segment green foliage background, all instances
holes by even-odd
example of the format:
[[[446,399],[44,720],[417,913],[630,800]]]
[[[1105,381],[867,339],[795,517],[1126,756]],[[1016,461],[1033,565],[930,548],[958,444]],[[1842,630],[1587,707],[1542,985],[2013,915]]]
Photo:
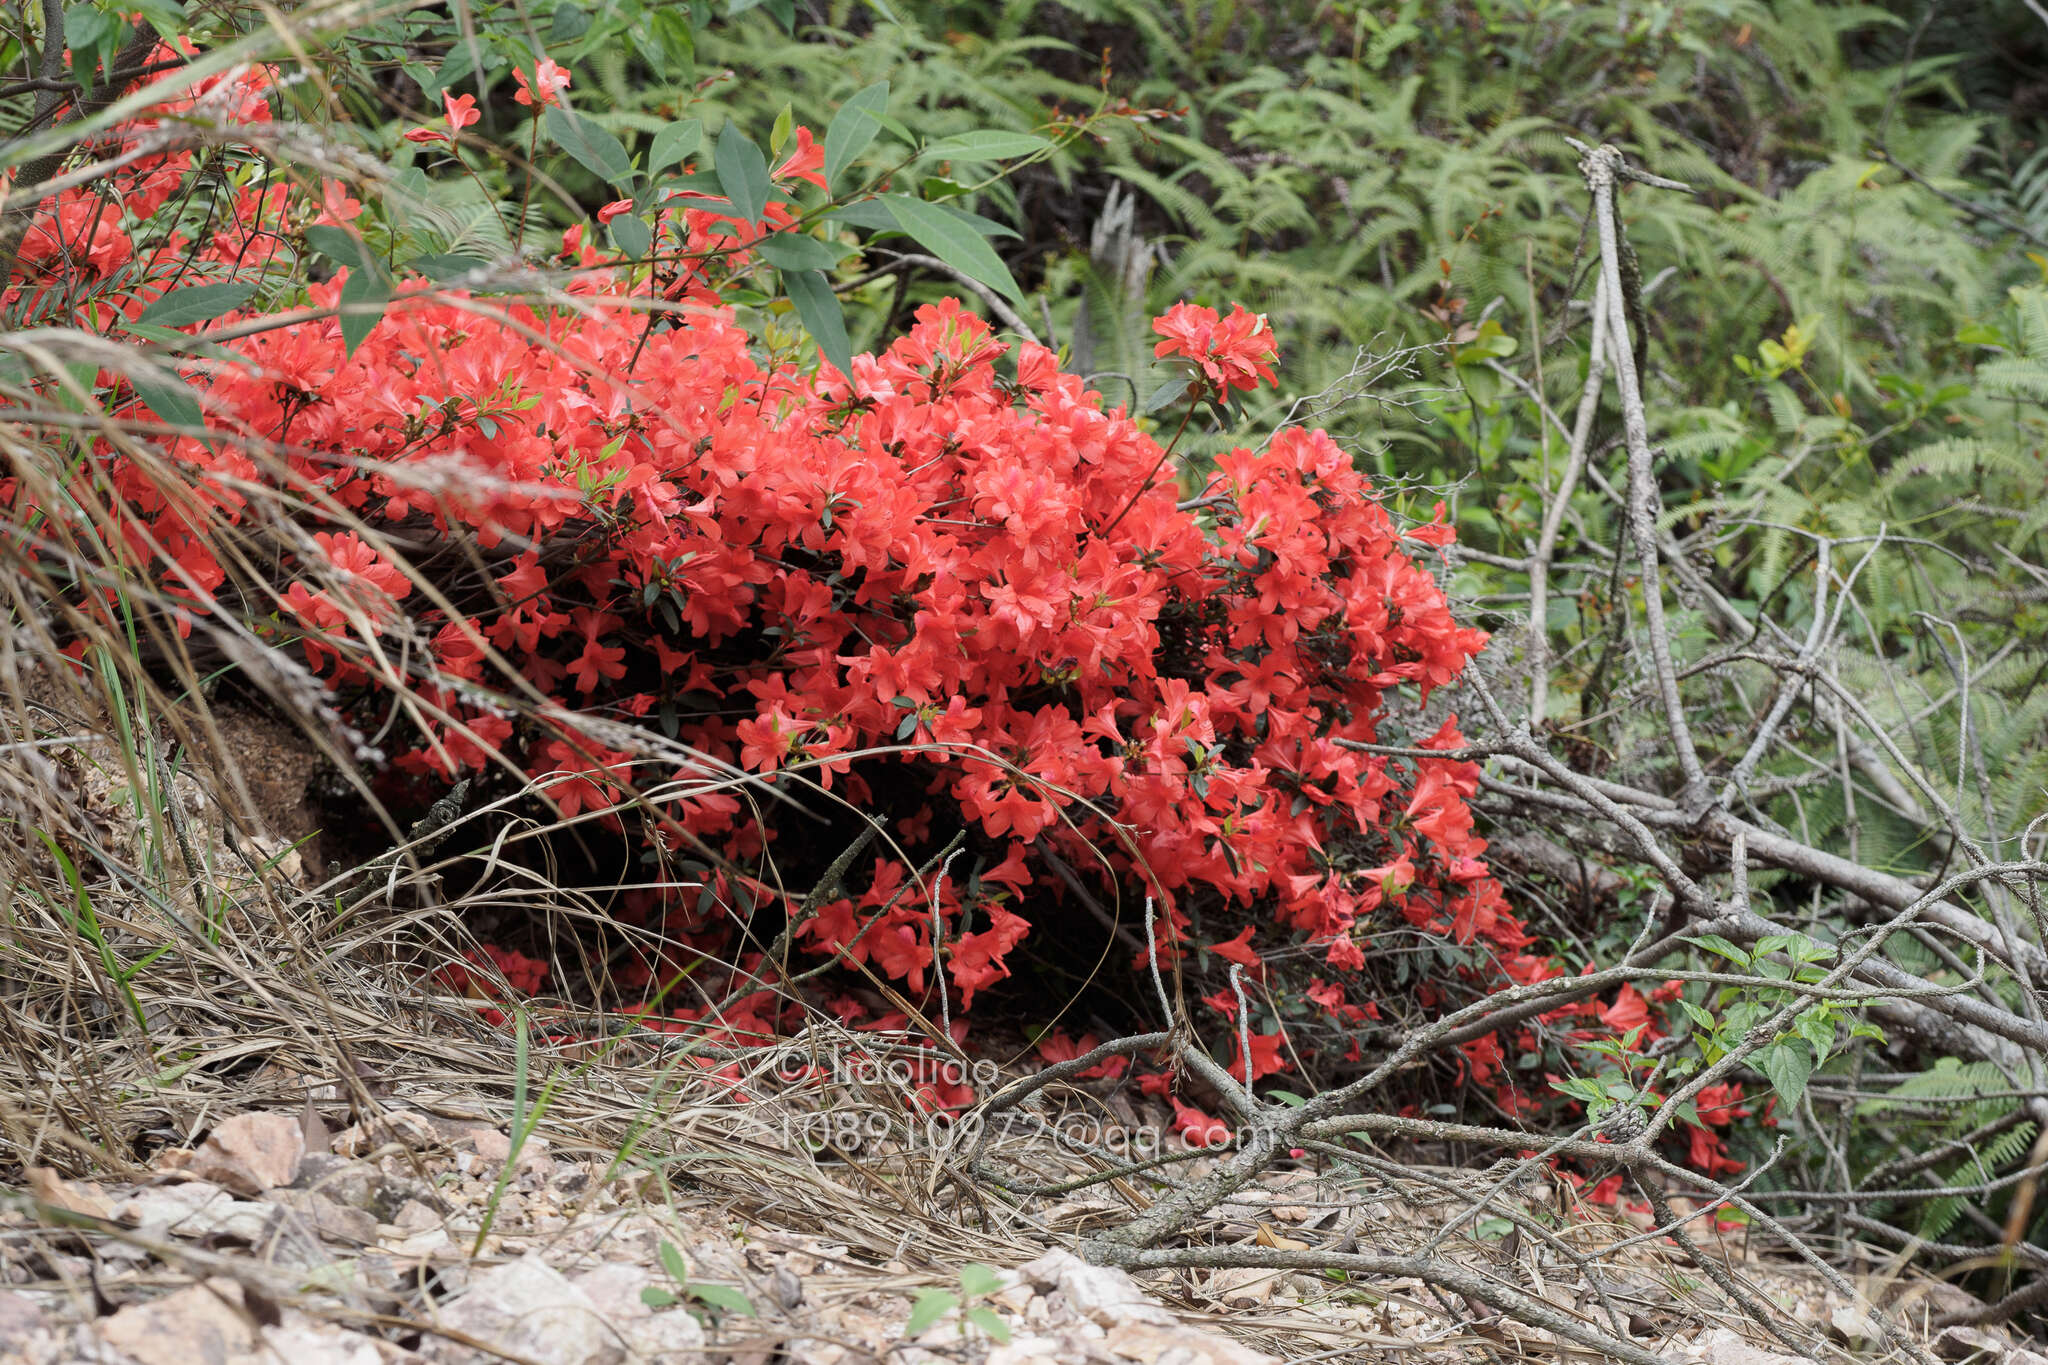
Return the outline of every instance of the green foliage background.
[[[1119,101],[1164,115],[1117,125],[973,198],[973,207],[1017,229],[1004,254],[1032,297],[1025,318],[1113,396],[1151,397],[1148,319],[1180,298],[1268,311],[1283,345],[1282,390],[1238,423],[1197,434],[1195,449],[1215,451],[1305,411],[1369,461],[1411,516],[1447,496],[1467,547],[1455,585],[1497,635],[1492,670],[1515,680],[1531,654],[1525,569],[1566,448],[1534,395],[1569,422],[1587,366],[1585,194],[1567,136],[1611,143],[1694,194],[1629,189],[1622,206],[1647,286],[1646,385],[1667,530],[1696,572],[1677,604],[1681,665],[1740,642],[1698,597],[1702,587],[1746,619],[1773,616],[1794,643],[1812,626],[1816,538],[1828,538],[1836,572],[1861,564],[1832,636],[1835,677],[1866,704],[1917,772],[2010,839],[2048,807],[2042,413],[2048,377],[2048,153],[2039,150],[2043,93],[2026,73],[2048,36],[2018,5],[1869,6],[1804,0],[1586,4],[1536,0],[1376,3],[1089,0],[981,5],[835,3],[778,19],[764,8],[698,34],[698,66],[735,73],[704,88],[701,105],[762,128],[785,106],[815,125],[867,82],[889,79],[895,113],[923,133],[1042,128],[1049,112]],[[1626,645],[1639,587],[1613,566],[1619,504],[1583,481],[1568,511],[1546,618],[1547,727],[1614,776],[1658,786],[1669,756],[1660,721],[1627,700],[1642,676]],[[1831,725],[1804,708],[1744,793],[1746,809],[1809,841],[1908,875],[1935,871],[1949,854],[1922,821],[1850,791]],[[1956,1136],[2016,1101],[1991,1098],[1947,1112],[1914,1101],[1997,1091],[1988,1067],[1905,1078],[1897,1104],[1865,1110],[1879,1155],[1904,1134]],[[1696,735],[1727,771],[1770,692],[1732,667],[1690,681]],[[850,297],[857,345],[952,280],[882,281]],[[1611,385],[1593,437],[1594,469],[1621,488],[1624,457]],[[1634,925],[1568,928],[1581,960],[1610,961]],[[1946,980],[1931,952],[1901,937],[1899,963]],[[1924,1234],[1945,1233],[1960,1205],[1945,1199],[1924,1210]],[[606,89],[628,106],[639,88],[621,62]],[[1778,912],[1800,921],[1804,889],[1780,883]],[[1942,1178],[1966,1186],[1990,1168],[1968,1160]],[[2017,1151],[2034,1131],[2021,1123],[1999,1139]],[[1409,350],[1404,367],[1358,364]]]

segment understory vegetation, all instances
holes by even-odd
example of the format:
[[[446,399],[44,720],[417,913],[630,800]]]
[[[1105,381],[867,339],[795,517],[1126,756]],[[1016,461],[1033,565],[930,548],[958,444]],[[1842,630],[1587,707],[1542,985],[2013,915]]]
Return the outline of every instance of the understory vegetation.
[[[2048,925],[2040,903],[2048,737],[2048,27],[2025,5],[1736,0],[1152,0],[308,3],[286,13],[229,0],[47,0],[0,16],[0,261],[1,859],[7,870],[0,1165],[130,1169],[167,1141],[150,1090],[247,1059],[207,1038],[274,1007],[311,1076],[333,1013],[270,995],[391,991],[422,1030],[551,1053],[566,1087],[657,1034],[692,1085],[758,1088],[748,1057],[830,1019],[910,1057],[904,1115],[946,1125],[1017,1103],[962,1069],[975,1057],[1161,1102],[1179,1142],[1237,1154],[1089,1245],[1112,1265],[1193,1265],[1173,1238],[1244,1172],[1380,1149],[1550,1165],[1583,1201],[1672,1225],[1671,1197],[1824,1262],[1854,1240],[1950,1269],[2010,1320],[2048,1304],[2039,1175],[2048,1163]],[[228,736],[249,722],[295,737],[253,759]],[[1379,1272],[1289,1249],[1256,1263]]]

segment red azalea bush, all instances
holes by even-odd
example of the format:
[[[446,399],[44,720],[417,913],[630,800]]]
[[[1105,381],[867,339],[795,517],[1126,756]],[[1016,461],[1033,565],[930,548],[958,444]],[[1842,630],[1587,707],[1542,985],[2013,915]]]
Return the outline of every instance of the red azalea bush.
[[[731,767],[766,778],[797,769],[838,799],[885,818],[894,846],[856,870],[847,893],[794,924],[797,944],[875,972],[933,1017],[940,990],[957,1016],[1012,972],[1012,955],[1076,894],[1159,904],[1161,961],[1186,960],[1198,925],[1234,924],[1203,951],[1262,980],[1265,950],[1293,944],[1325,965],[1288,999],[1350,1035],[1379,1011],[1359,986],[1377,932],[1423,933],[1465,948],[1459,991],[1559,974],[1504,904],[1467,807],[1478,768],[1446,757],[1394,760],[1356,748],[1389,738],[1441,751],[1462,743],[1453,722],[1426,738],[1384,733],[1397,689],[1419,702],[1458,677],[1485,639],[1457,623],[1425,561],[1449,528],[1398,529],[1346,454],[1322,433],[1290,429],[1219,459],[1203,495],[1184,504],[1155,439],[1036,345],[1009,346],[955,302],[922,308],[908,333],[843,374],[768,353],[720,296],[765,235],[793,230],[785,205],[760,213],[644,202],[656,245],[651,265],[602,256],[571,228],[556,263],[574,272],[567,296],[545,305],[442,290],[405,278],[366,339],[335,315],[360,264],[277,300],[314,311],[261,328],[257,311],[227,315],[231,361],[185,374],[217,435],[92,442],[67,487],[75,505],[29,506],[21,483],[0,483],[11,523],[60,541],[91,520],[118,526],[130,557],[195,614],[230,613],[296,643],[340,709],[383,716],[402,667],[412,734],[390,769],[435,786],[514,762],[561,813],[608,823],[700,875],[629,895],[625,911],[675,944],[624,977],[658,1001],[699,952],[738,959],[758,984],[775,979],[725,911],[797,900],[698,851],[817,870],[838,848],[805,849],[812,828],[706,780]],[[310,230],[367,227],[363,206],[342,187],[240,189],[229,221],[194,241],[170,230],[146,253],[134,241],[189,173],[179,153],[134,157],[120,202],[69,189],[46,204],[25,241],[10,295],[111,333],[195,269],[213,279],[292,280]],[[1273,335],[1261,317],[1181,305],[1159,321],[1159,353],[1187,363],[1192,395],[1219,398],[1272,379]],[[297,549],[263,603],[230,582],[220,548],[267,487],[299,498]],[[704,1030],[727,1041],[776,1034],[789,1002],[765,987],[726,1004]],[[193,93],[231,117],[266,117],[261,70],[218,76]],[[1498,1040],[1468,1046],[1469,1072],[1512,1114],[1535,1102],[1506,1079]],[[659,729],[704,757],[683,771],[650,771],[621,724]],[[1314,1046],[1277,1028],[1252,1036],[1252,1078],[1289,1069]],[[920,881],[914,871],[961,830],[973,855],[968,876]],[[99,375],[110,408],[140,422],[163,411],[110,372]],[[775,183],[818,182],[822,150],[802,131]],[[433,569],[401,564],[385,540],[468,547]],[[568,76],[545,66],[518,97],[552,104]],[[453,132],[476,118],[467,96],[446,101]],[[1209,1134],[1214,1121],[1183,1105],[1186,1131]],[[1424,1008],[1448,999],[1444,982],[1422,983]],[[1208,1002],[1234,1020],[1238,998],[1226,988]],[[684,794],[639,800],[673,775]],[[507,706],[522,685],[547,705]],[[149,119],[122,131],[135,153]]]

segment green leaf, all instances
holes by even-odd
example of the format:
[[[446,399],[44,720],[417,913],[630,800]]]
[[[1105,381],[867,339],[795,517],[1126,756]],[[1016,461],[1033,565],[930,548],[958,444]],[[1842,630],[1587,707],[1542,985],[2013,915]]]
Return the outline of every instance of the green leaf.
[[[973,1263],[962,1267],[959,1276],[961,1288],[964,1294],[970,1297],[979,1297],[994,1293],[1003,1287],[1001,1276],[994,1268],[984,1264]]]
[[[305,234],[308,243],[314,250],[341,266],[354,267],[374,261],[374,256],[360,238],[345,229],[329,225],[308,227]]]
[[[651,174],[673,166],[678,166],[697,151],[702,141],[702,121],[692,119],[669,124],[657,131],[652,141],[647,167]]]
[[[1009,1326],[991,1309],[985,1306],[980,1306],[968,1310],[965,1315],[966,1320],[978,1327],[992,1339],[1000,1344],[1007,1344],[1010,1338]]]
[[[888,207],[888,196],[863,200],[836,209],[825,215],[826,219],[878,232],[898,232],[902,230]],[[1018,238],[1019,234],[1008,226],[948,204],[941,207],[941,211],[950,214],[985,237],[1000,236]]]
[[[988,130],[965,133],[933,142],[921,150],[917,159],[992,161],[1026,156],[1052,145],[1047,139],[1034,134]]]
[[[307,241],[316,251],[350,270],[338,300],[344,310],[340,323],[346,354],[351,355],[384,316],[384,309],[379,306],[389,302],[393,293],[393,285],[381,262],[365,242],[348,231],[332,226],[314,226],[306,230]]]
[[[678,1284],[687,1284],[689,1277],[689,1268],[678,1247],[665,1240],[659,1243],[658,1252],[659,1258],[667,1274]]]
[[[699,1284],[687,1285],[687,1291],[691,1296],[724,1314],[736,1316],[757,1316],[755,1310],[749,1299],[738,1289],[730,1286]]]
[[[858,92],[844,103],[827,128],[823,173],[829,190],[847,168],[871,144],[881,125],[878,116],[886,109],[889,95],[888,81],[881,81]]]
[[[130,377],[130,382],[138,397],[159,420],[169,425],[185,427],[203,427],[205,423],[204,413],[196,397],[196,391],[183,380],[172,376],[154,377]]]
[[[851,349],[841,304],[823,275],[815,271],[783,272],[783,285],[801,322],[823,351],[828,362],[851,382]]]
[[[437,254],[420,256],[408,262],[405,268],[437,282],[443,282],[463,276],[474,270],[488,266],[490,262],[483,257],[469,254]]]
[[[771,129],[770,155],[779,157],[793,129],[793,109],[791,103],[785,102]]]
[[[1603,1089],[1597,1081],[1587,1077],[1574,1077],[1563,1079],[1553,1079],[1550,1083],[1553,1089],[1567,1096],[1589,1104],[1602,1103],[1606,1097]]]
[[[1810,1011],[1800,1015],[1794,1022],[1794,1030],[1803,1039],[1810,1043],[1814,1049],[1816,1065],[1824,1063],[1833,1049],[1836,1030],[1832,1017],[1824,1017],[1819,1011]]]
[[[545,123],[551,140],[574,159],[600,178],[623,190],[629,188],[636,175],[624,149],[616,137],[590,120],[559,106],[549,106],[545,112]]]
[[[737,213],[748,223],[760,222],[772,191],[766,159],[758,146],[741,131],[734,120],[728,119],[718,138],[715,157],[717,173],[722,187]]]
[[[652,231],[644,220],[633,214],[627,213],[614,218],[608,226],[612,242],[629,257],[638,260],[644,259],[650,254],[653,242]]]
[[[1156,389],[1144,405],[1144,411],[1149,415],[1189,398],[1200,395],[1201,387],[1195,376],[1198,372],[1188,366],[1188,377],[1177,380],[1171,376]]]
[[[1757,1053],[1757,1066],[1771,1082],[1773,1088],[1788,1109],[1797,1107],[1814,1066],[1810,1049],[1800,1043],[1777,1042]]]
[[[703,195],[675,195],[662,200],[662,207],[670,209],[696,209],[722,215],[731,215],[734,211],[732,205],[725,199],[707,197]],[[715,182],[705,187],[709,192],[716,189]],[[693,181],[709,179],[700,173]]]
[[[135,321],[169,327],[181,327],[212,320],[242,306],[256,291],[257,285],[250,283],[216,283],[189,286],[164,295],[143,309]]]
[[[978,231],[947,210],[909,197],[891,195],[884,199],[897,225],[940,260],[999,293],[1020,306],[1024,298],[1006,266]]]
[[[169,328],[147,323],[131,322],[125,325],[125,331],[137,338],[154,342],[168,351],[205,357],[233,364],[245,363],[245,358],[214,342]]]
[[[587,32],[591,26],[590,17],[575,5],[559,4],[554,11],[548,41],[550,46],[566,46]]]
[[[664,1308],[672,1306],[678,1302],[677,1295],[660,1287],[651,1285],[642,1288],[640,1295],[641,1301],[650,1308]]]
[[[1517,340],[1505,334],[1497,319],[1487,319],[1470,342],[1456,347],[1453,354],[1454,364],[1461,366],[1481,365],[1488,359],[1501,359],[1513,354],[1518,346]]]
[[[780,232],[759,239],[755,248],[761,256],[779,269],[787,271],[819,271],[831,269],[847,254],[845,250],[800,233]]]
[[[956,1295],[946,1290],[932,1289],[920,1294],[914,1304],[903,1331],[905,1338],[913,1338],[923,1333],[948,1312],[960,1305]]]
[[[391,280],[376,262],[371,261],[351,271],[338,300],[344,310],[340,324],[346,355],[351,356],[382,319],[393,292]]]
[[[171,40],[181,31],[187,20],[182,3],[177,0],[141,0],[133,6],[133,12],[137,13],[156,30],[161,37]]]
[[[1684,938],[1689,942],[1725,957],[1744,967],[1751,966],[1751,956],[1733,943],[1720,935],[1710,934],[1702,936]]]

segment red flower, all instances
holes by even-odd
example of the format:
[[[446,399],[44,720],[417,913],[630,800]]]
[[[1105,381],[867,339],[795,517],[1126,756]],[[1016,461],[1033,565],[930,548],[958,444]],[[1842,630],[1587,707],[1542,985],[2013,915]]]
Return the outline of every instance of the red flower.
[[[1414,528],[1405,533],[1404,538],[1437,547],[1441,547],[1453,543],[1456,538],[1456,529],[1445,522],[1446,505],[1440,501],[1435,504],[1431,522]]]
[[[1226,1124],[1211,1117],[1198,1108],[1175,1099],[1170,1099],[1175,1117],[1175,1129],[1190,1147],[1218,1148],[1228,1144],[1232,1138],[1232,1131]]]
[[[1076,1041],[1062,1031],[1053,1030],[1040,1040],[1038,1047],[1039,1056],[1050,1065],[1070,1061],[1085,1055],[1099,1045],[1099,1040],[1091,1033]],[[1077,1079],[1120,1077],[1127,1069],[1129,1058],[1122,1056],[1115,1056],[1075,1074]]]
[[[569,71],[552,60],[544,58],[537,63],[535,76],[530,80],[523,69],[515,67],[514,76],[518,88],[514,96],[515,103],[536,108],[542,106],[559,106],[561,92],[569,87],[572,79]]]
[[[990,928],[986,931],[962,935],[949,954],[948,968],[962,994],[962,1009],[971,1008],[974,992],[1010,975],[1002,958],[1028,935],[1030,927],[1024,918],[993,904],[990,908]]]
[[[346,186],[337,181],[323,181],[322,209],[317,222],[326,225],[338,225],[355,220],[361,215],[363,205],[360,201],[349,194]]]
[[[1209,950],[1225,960],[1242,966],[1253,971],[1262,968],[1263,962],[1259,955],[1248,946],[1254,929],[1248,925],[1236,936],[1229,940],[1208,945]]]
[[[472,95],[448,95],[444,93],[444,106],[449,127],[454,133],[481,120],[481,113],[475,108],[476,98]],[[425,127],[416,127],[403,134],[405,140],[417,143],[453,142],[451,134]]]
[[[824,147],[816,141],[808,128],[800,126],[795,129],[796,149],[772,174],[775,179],[802,179],[822,189],[828,187],[822,172],[824,164]]]
[[[623,647],[600,645],[594,638],[586,642],[583,652],[569,667],[569,673],[580,691],[587,693],[594,691],[602,680],[624,677],[627,668],[624,663],[625,651]]]
[[[1722,1083],[1703,1088],[1695,1098],[1695,1109],[1701,1123],[1723,1127],[1739,1118],[1750,1116],[1751,1111],[1741,1105],[1744,1097],[1740,1083]]]
[[[1252,314],[1236,304],[1228,317],[1220,318],[1213,309],[1182,302],[1154,322],[1154,331],[1165,339],[1155,345],[1156,357],[1180,356],[1200,368],[1217,399],[1227,398],[1232,389],[1255,390],[1261,382],[1274,384],[1276,377],[1271,365],[1277,357],[1277,342],[1264,314]]]
[[[1649,1022],[1648,1005],[1640,994],[1632,985],[1624,984],[1618,991],[1615,1002],[1601,1010],[1601,1020],[1617,1033],[1624,1034]]]
[[[1251,1074],[1250,1080],[1254,1081],[1268,1075],[1292,1069],[1292,1062],[1282,1053],[1287,1039],[1283,1029],[1270,1034],[1253,1033],[1249,1035]],[[1245,1081],[1246,1062],[1243,1053],[1233,1042],[1230,1071],[1233,1076]]]
[[[622,199],[609,202],[598,210],[595,216],[599,224],[608,224],[615,218],[632,210],[634,202],[630,199]]]

